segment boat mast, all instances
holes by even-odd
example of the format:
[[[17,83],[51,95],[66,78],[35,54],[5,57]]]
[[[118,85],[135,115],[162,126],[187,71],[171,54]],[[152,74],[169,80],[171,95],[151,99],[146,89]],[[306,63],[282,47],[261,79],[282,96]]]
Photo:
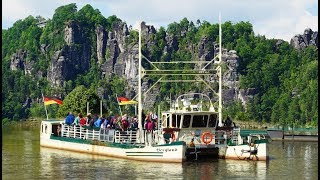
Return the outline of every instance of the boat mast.
[[[142,97],[141,86],[141,77],[142,79],[141,73],[142,69],[141,65],[142,67],[141,60],[142,62],[141,45],[141,23],[140,21],[139,28],[139,56],[138,79],[138,121],[139,119],[138,127],[140,131],[141,134],[142,132],[142,99],[141,95]]]
[[[221,67],[222,57],[222,39],[221,22],[221,14],[219,11],[219,63],[218,61],[219,73],[219,104],[218,110],[219,116],[219,122],[218,126],[222,127],[223,126],[222,121],[222,71]]]

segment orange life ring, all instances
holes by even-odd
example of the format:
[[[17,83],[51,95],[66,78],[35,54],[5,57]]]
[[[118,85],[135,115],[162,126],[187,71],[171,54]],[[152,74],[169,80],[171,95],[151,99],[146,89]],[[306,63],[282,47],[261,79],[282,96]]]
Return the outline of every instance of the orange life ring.
[[[204,132],[203,134],[202,132],[201,140],[202,138],[202,143],[203,141],[206,145],[210,143],[213,139],[213,134],[210,132]]]

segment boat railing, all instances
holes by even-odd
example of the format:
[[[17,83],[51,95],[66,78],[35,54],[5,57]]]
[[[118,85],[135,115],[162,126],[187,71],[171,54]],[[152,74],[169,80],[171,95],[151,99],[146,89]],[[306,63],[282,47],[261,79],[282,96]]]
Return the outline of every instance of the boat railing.
[[[135,144],[137,141],[137,130],[124,130],[124,131],[112,129],[94,128],[85,128],[81,126],[73,125],[69,125],[62,123],[62,127],[61,134],[62,137],[76,138],[92,140],[98,140],[104,142],[128,143]]]
[[[137,130],[126,130],[122,131],[120,130],[116,130],[114,134],[114,142],[119,143],[126,143],[135,144],[137,141]]]
[[[115,140],[115,130],[113,129],[100,129],[100,132],[99,141],[106,142],[114,142]]]
[[[93,130],[95,129],[92,130],[86,129],[85,139],[98,140],[99,140],[100,134],[100,130]]]
[[[232,131],[231,142],[232,144],[239,145],[239,142],[241,142],[241,139],[238,139],[242,137],[239,136],[240,130],[240,128],[234,128]]]
[[[99,140],[100,134],[100,128],[99,130],[95,130],[94,128],[91,130],[85,128],[81,126],[73,125],[69,125],[62,123],[61,134],[62,137],[78,138],[83,139]]]
[[[216,130],[215,133],[215,138],[213,143],[219,145],[223,145],[227,144],[227,136],[228,136],[226,131],[222,130]]]

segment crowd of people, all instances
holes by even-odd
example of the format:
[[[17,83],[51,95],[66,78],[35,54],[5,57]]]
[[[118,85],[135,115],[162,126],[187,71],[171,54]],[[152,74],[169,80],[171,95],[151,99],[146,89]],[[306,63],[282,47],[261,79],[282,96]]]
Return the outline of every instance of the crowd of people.
[[[133,116],[133,117],[127,115],[127,114],[116,116],[111,114],[110,116],[106,116],[106,115],[99,116],[95,114],[88,113],[86,117],[84,117],[80,112],[76,118],[71,111],[70,111],[65,119],[65,124],[69,125],[84,126],[89,126],[92,128],[112,129],[123,130],[121,131],[128,130],[137,130],[138,128],[138,120],[137,116]],[[152,112],[151,111],[148,115],[143,114],[142,119],[143,119],[142,124],[143,124],[142,128],[150,132],[151,131],[156,129],[157,128],[157,124],[158,118],[156,114]]]

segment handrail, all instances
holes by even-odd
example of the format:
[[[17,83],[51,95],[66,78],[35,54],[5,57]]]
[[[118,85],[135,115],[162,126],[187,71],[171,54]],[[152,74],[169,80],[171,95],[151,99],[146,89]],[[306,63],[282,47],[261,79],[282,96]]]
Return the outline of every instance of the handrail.
[[[132,143],[132,144],[136,143],[137,137],[137,130],[129,130],[123,131],[112,129],[107,129],[101,128],[98,130],[92,129],[88,129],[81,126],[71,125],[67,125],[63,123],[62,122],[61,137],[76,138],[94,140],[105,141],[109,142],[124,143]]]

